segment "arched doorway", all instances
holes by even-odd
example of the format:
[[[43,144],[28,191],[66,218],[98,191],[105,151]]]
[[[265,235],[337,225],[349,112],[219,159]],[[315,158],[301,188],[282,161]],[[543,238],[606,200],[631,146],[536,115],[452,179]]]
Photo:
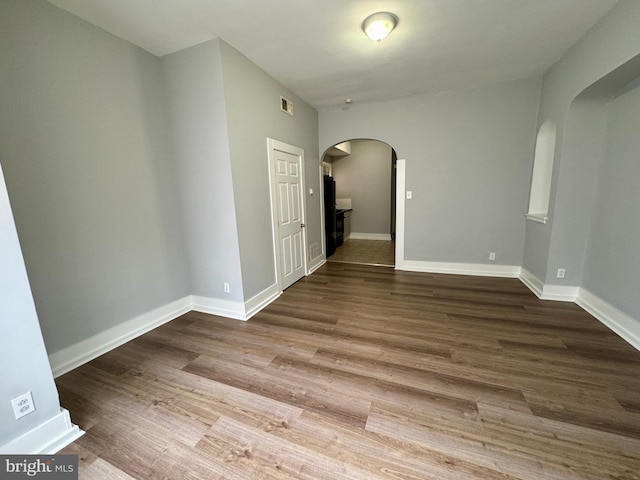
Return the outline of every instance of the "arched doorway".
[[[396,167],[397,155],[394,149],[387,143],[372,139],[352,139],[335,145],[326,150],[322,158],[324,198],[325,248],[327,261],[391,266],[395,266],[396,208]]]

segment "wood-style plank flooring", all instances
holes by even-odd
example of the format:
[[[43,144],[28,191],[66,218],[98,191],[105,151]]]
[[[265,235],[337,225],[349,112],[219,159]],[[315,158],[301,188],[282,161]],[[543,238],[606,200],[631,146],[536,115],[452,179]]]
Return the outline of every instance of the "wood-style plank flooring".
[[[57,379],[62,405],[70,410],[73,420],[88,433],[62,452],[80,454],[80,479],[386,479],[391,480],[532,479],[586,479],[631,480],[640,478],[640,353],[574,304],[538,300],[519,280],[398,272],[390,268],[330,263],[285,291],[282,296],[247,323],[191,312]]]

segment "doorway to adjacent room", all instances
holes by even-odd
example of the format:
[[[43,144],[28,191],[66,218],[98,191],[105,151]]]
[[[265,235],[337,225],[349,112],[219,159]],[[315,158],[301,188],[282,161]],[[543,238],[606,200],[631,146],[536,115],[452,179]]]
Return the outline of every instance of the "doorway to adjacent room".
[[[391,266],[395,265],[396,245],[396,172],[397,156],[395,150],[385,142],[368,139],[355,139],[337,144],[326,151],[323,157],[324,191],[325,249],[328,261]]]

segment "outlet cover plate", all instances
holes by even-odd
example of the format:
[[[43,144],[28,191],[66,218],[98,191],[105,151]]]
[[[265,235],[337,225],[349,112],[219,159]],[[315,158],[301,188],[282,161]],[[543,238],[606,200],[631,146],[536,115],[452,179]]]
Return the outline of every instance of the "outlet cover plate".
[[[14,413],[16,420],[26,415],[35,411],[35,409],[31,392],[28,392],[11,400],[12,405]]]

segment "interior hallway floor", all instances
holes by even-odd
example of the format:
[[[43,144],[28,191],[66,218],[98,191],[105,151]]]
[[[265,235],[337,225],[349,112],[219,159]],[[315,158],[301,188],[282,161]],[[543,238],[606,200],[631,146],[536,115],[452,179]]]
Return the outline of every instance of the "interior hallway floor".
[[[348,239],[341,246],[337,248],[334,254],[327,259],[329,261],[376,265],[395,266],[395,241],[375,240]]]

